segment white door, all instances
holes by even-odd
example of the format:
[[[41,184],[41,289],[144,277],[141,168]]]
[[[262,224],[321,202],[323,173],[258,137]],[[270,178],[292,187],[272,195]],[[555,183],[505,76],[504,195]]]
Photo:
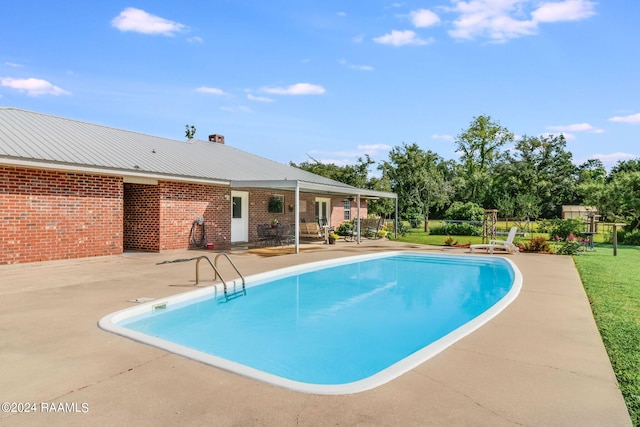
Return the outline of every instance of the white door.
[[[231,194],[232,201],[231,212],[231,242],[248,242],[248,200],[249,196],[248,192],[240,191],[232,191]]]

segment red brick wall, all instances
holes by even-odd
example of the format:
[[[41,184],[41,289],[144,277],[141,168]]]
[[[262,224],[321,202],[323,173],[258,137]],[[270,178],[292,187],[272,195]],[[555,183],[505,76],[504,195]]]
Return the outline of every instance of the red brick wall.
[[[273,218],[278,219],[279,223],[284,224],[294,224],[295,220],[295,210],[290,211],[288,207],[293,207],[295,203],[295,192],[278,190],[264,189],[244,189],[250,192],[249,197],[249,237],[250,241],[257,239],[257,225],[270,223]],[[308,222],[315,222],[315,203],[316,197],[326,197],[320,194],[308,193],[300,193],[300,198],[306,206],[305,212],[300,212],[300,218]],[[344,222],[344,202],[345,197],[333,197],[331,201],[331,226],[337,227]],[[284,213],[278,214],[268,212],[268,202],[271,195],[284,195]],[[362,200],[360,211],[361,218],[366,218],[367,214],[366,201]],[[355,219],[357,214],[356,209],[356,201],[351,202],[351,218]]]
[[[24,263],[28,262],[120,254],[123,249],[122,238],[123,234],[122,201],[123,184],[120,178],[86,174],[36,170],[0,166],[0,264]]]
[[[123,246],[125,250],[160,251],[160,201],[158,185],[147,185],[131,183],[124,183],[124,231]]]
[[[193,223],[196,218],[203,216],[205,220],[205,243],[213,243],[215,248],[223,247],[229,244],[231,229],[231,212],[230,189],[224,186],[219,186],[162,181],[159,183],[160,199],[160,250],[188,248]]]

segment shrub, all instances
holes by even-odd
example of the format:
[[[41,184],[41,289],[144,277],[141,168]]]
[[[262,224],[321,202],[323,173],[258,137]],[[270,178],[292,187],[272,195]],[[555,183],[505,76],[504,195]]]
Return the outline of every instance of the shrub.
[[[344,222],[340,224],[336,230],[336,233],[341,236],[350,235],[354,228],[354,224],[351,222]]]
[[[444,219],[455,220],[482,221],[484,216],[484,209],[479,205],[475,203],[471,202],[464,203],[456,201],[447,209],[444,215]]]
[[[585,250],[584,241],[581,237],[576,238],[571,232],[566,239],[556,236],[552,239],[558,244],[563,245],[558,249],[556,250],[556,254],[563,255],[575,255]]]
[[[421,226],[422,225],[422,221],[423,215],[421,211],[415,208],[408,208],[406,214],[407,219],[409,222],[411,227],[413,228],[417,228]]]
[[[556,254],[561,255],[575,255],[583,251],[584,251],[584,247],[582,243],[575,240],[569,240],[564,242],[562,246],[556,252]]]
[[[571,235],[579,235],[583,231],[584,227],[583,220],[579,219],[554,219],[550,221],[550,225],[548,230],[549,234],[553,237],[557,236],[563,239],[567,239]]]
[[[481,236],[482,232],[481,228],[467,223],[455,223],[453,224],[449,224],[437,227],[433,227],[429,229],[429,234],[434,235],[450,235],[473,236]]]
[[[618,231],[618,241],[623,244],[627,245],[631,245],[640,246],[640,229],[637,229],[630,232],[624,231]]]
[[[529,242],[523,242],[520,246],[521,250],[525,252],[550,252],[551,249],[549,241],[543,236],[539,236],[537,237],[533,237]]]

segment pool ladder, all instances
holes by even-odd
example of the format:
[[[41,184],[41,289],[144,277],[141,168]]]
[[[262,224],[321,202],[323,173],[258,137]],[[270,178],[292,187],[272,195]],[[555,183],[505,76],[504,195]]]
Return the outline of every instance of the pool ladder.
[[[241,296],[246,295],[245,280],[244,276],[240,272],[235,264],[225,252],[221,252],[216,255],[212,264],[211,260],[206,256],[201,256],[196,259],[196,285],[200,284],[199,283],[199,264],[202,259],[206,259],[209,264],[213,269],[215,273],[214,279],[219,278],[223,284],[225,300],[227,300]],[[219,271],[217,267],[217,261],[220,256],[224,256],[229,262],[236,272],[240,277],[242,281],[242,290],[236,290],[235,283],[235,279],[233,282],[234,288],[233,292],[229,293],[227,283],[222,276]]]

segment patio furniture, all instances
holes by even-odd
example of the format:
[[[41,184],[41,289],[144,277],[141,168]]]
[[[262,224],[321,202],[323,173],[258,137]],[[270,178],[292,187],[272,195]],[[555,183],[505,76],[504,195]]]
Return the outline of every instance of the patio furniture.
[[[314,222],[306,223],[300,223],[300,230],[299,237],[304,238],[312,238],[317,239],[324,238],[318,224]]]
[[[483,249],[487,250],[491,254],[493,254],[495,249],[503,250],[512,253],[518,253],[519,251],[518,247],[513,243],[517,230],[517,227],[511,227],[508,235],[506,240],[494,239],[490,240],[488,244],[475,244],[470,246],[470,250],[472,253],[477,249]]]

